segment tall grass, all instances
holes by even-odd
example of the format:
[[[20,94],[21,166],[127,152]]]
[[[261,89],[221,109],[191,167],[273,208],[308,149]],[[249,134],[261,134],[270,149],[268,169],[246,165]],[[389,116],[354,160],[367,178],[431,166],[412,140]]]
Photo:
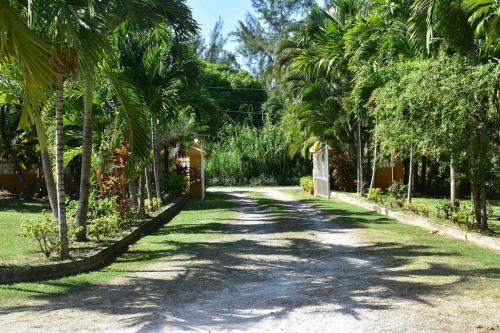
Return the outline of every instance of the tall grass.
[[[219,133],[216,140],[209,147],[209,156],[207,160],[206,173],[211,185],[223,185],[227,186],[238,185],[298,185],[298,179],[305,174],[309,173],[309,163],[302,158],[290,159],[288,153],[289,146],[285,134],[279,126],[266,121],[263,127],[256,127],[246,124],[226,124]]]

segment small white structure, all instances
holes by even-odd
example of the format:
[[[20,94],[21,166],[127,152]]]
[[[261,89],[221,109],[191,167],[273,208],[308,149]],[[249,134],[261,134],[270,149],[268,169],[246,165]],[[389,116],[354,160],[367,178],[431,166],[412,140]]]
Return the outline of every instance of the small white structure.
[[[314,191],[314,195],[329,198],[330,196],[330,187],[329,164],[329,149],[328,145],[323,145],[317,144],[312,147],[310,151],[312,153],[313,161],[313,171]]]

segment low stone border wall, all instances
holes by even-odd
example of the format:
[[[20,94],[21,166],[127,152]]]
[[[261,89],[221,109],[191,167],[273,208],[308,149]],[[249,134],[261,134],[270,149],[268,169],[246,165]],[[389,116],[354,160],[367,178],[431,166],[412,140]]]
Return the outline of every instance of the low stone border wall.
[[[99,269],[113,262],[115,258],[127,251],[129,246],[144,236],[162,227],[177,215],[187,201],[187,197],[181,197],[163,208],[158,214],[137,227],[127,235],[117,240],[109,246],[95,251],[84,258],[72,261],[67,261],[26,266],[0,266],[0,284],[5,284],[21,282],[39,281],[58,278],[68,276]]]
[[[397,211],[393,211],[382,205],[370,202],[362,198],[357,198],[345,193],[333,191],[330,197],[336,199],[362,207],[371,211],[375,211],[381,214],[395,219],[403,223],[427,229],[440,234],[470,242],[493,250],[500,251],[500,239],[474,232],[465,231],[455,227],[431,221],[430,219],[422,217],[414,216]]]

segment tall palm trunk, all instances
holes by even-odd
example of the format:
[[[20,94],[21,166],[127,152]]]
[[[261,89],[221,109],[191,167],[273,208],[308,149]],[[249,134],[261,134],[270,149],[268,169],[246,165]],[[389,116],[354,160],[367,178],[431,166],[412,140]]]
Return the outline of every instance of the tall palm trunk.
[[[409,172],[408,177],[408,184],[407,199],[407,203],[410,204],[412,200],[413,189],[414,175],[413,176],[414,170],[414,165],[413,159],[414,161],[413,154],[413,147],[411,147],[410,150]]]
[[[362,151],[361,129],[361,122],[358,118],[357,125],[357,133],[356,137],[357,141],[357,181],[358,179],[357,188],[357,193],[361,195],[363,194],[363,163],[362,158],[363,160]]]
[[[58,216],[57,198],[56,187],[50,158],[45,133],[45,129],[39,112],[36,112],[34,116],[35,120],[35,124],[40,150],[42,164],[44,177],[47,193],[54,216],[57,218]]]
[[[146,184],[147,198],[149,200],[151,200],[152,196],[151,191],[152,193],[150,182],[150,177],[149,172],[147,166],[144,170],[144,175]]]
[[[456,182],[455,167],[453,159],[451,159],[450,164],[450,203],[451,207],[455,207],[456,197]]]
[[[151,119],[151,132],[152,136],[153,154],[153,162],[154,180],[155,184],[156,196],[161,201],[161,186],[160,181],[161,183],[160,170],[160,158],[159,145],[157,133],[157,117],[153,112]]]
[[[139,183],[139,200],[138,211],[139,215],[141,218],[144,217],[145,213],[145,205],[144,207],[145,196],[146,188],[145,190],[146,185],[145,178],[145,174],[143,171],[140,176]]]
[[[370,184],[370,189],[374,188],[375,184],[376,175],[377,165],[378,146],[378,144],[376,140],[375,139],[374,147],[374,151],[373,162],[371,179]]]
[[[64,172],[63,149],[63,88],[64,82],[62,73],[58,72],[56,75],[55,89],[56,97],[56,143],[55,147],[57,184],[57,202],[59,227],[60,249],[60,255],[61,259],[65,259],[69,257],[69,245],[67,233],[67,228],[65,200]]]
[[[91,166],[92,148],[92,102],[93,80],[88,75],[85,79],[84,111],[83,134],[82,152],[81,171],[79,201],[79,208],[77,214],[77,225],[80,229],[79,233],[76,236],[77,240],[81,241],[85,241],[87,237],[88,201],[89,197],[90,186],[89,182]]]

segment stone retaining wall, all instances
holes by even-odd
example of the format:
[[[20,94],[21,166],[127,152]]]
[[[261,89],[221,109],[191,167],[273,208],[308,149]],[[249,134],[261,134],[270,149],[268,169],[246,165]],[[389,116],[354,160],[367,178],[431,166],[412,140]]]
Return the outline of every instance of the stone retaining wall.
[[[465,231],[455,227],[434,222],[427,218],[415,216],[401,212],[391,210],[384,206],[376,203],[369,202],[363,198],[358,198],[345,193],[333,191],[331,197],[342,201],[362,207],[371,211],[375,211],[381,214],[395,219],[403,223],[427,229],[442,235],[448,236],[470,242],[493,250],[500,251],[500,238],[493,237],[473,232]]]
[[[128,247],[145,235],[150,233],[162,227],[177,215],[187,201],[187,197],[181,197],[163,208],[159,213],[136,228],[127,235],[117,240],[109,246],[95,251],[84,258],[76,260],[42,264],[29,266],[0,266],[0,284],[34,281],[48,280],[95,270],[110,264],[117,257],[127,251]]]

